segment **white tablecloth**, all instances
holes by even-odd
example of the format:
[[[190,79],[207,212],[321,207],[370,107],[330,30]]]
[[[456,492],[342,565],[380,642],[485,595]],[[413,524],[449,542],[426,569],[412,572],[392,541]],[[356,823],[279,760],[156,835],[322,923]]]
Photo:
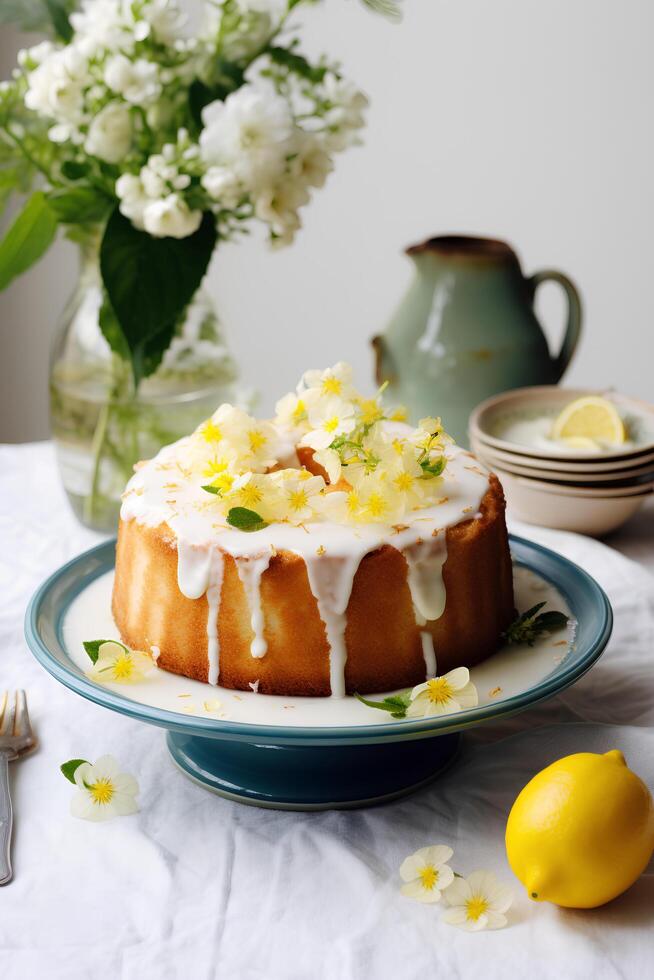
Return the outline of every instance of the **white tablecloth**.
[[[224,978],[242,980],[376,980],[433,977],[484,977],[643,978],[650,975],[654,953],[654,873],[645,874],[629,892],[603,909],[583,913],[530,903],[515,881],[516,900],[507,930],[470,935],[441,923],[439,907],[418,905],[400,896],[397,869],[405,856],[427,843],[443,842],[455,847],[454,867],[463,873],[485,866],[512,882],[502,843],[506,815],[518,791],[536,771],[560,756],[576,751],[621,748],[632,766],[654,789],[654,581],[647,571],[602,544],[578,536],[522,526],[517,530],[560,551],[590,570],[608,592],[615,611],[615,631],[608,650],[593,670],[562,696],[500,724],[484,726],[466,738],[462,758],[447,775],[410,798],[375,809],[305,814],[261,810],[227,802],[190,783],[169,761],[162,732],[97,707],[66,690],[42,670],[27,651],[23,636],[24,607],[38,583],[60,564],[99,539],[76,523],[61,492],[50,445],[0,448],[0,688],[24,685],[40,740],[40,751],[11,768],[15,814],[14,883],[0,890],[0,976],[2,980]],[[73,757],[93,758],[111,752],[141,783],[140,813],[102,824],[85,823],[68,815],[72,786],[59,774],[59,763]]]

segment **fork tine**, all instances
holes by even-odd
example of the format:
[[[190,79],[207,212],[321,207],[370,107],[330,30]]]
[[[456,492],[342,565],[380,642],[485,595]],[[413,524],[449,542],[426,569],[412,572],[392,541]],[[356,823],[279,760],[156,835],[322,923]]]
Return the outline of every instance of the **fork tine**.
[[[16,709],[15,732],[16,736],[21,737],[31,735],[31,727],[27,705],[25,691],[21,689],[16,692]]]
[[[0,727],[0,736],[8,735],[11,736],[14,731],[14,719],[15,715],[16,699],[15,695],[12,697],[9,692],[5,692],[4,706],[4,710]]]

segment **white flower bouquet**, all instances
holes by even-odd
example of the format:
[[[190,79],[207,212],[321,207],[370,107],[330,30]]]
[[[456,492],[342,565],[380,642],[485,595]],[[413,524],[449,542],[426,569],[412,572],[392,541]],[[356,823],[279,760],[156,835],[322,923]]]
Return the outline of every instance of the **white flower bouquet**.
[[[82,0],[80,7],[70,0],[26,0],[4,5],[27,29],[42,27],[38,16],[46,11],[54,39],[21,52],[13,78],[0,88],[0,200],[16,191],[30,196],[0,245],[0,289],[42,256],[61,225],[70,237],[81,241],[91,228],[100,239],[99,256],[103,295],[99,325],[113,352],[131,366],[135,386],[159,366],[180,320],[201,282],[217,242],[235,236],[254,219],[266,224],[272,245],[289,244],[300,225],[299,212],[332,169],[334,155],[358,141],[367,99],[328,59],[308,60],[300,51],[290,15],[315,0],[211,0],[204,4],[202,26],[191,36],[175,0]],[[397,12],[393,0],[363,0],[390,16]]]

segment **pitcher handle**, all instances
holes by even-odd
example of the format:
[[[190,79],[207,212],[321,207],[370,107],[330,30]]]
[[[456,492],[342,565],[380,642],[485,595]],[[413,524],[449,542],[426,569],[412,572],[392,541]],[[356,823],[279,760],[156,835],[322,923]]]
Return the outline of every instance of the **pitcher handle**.
[[[544,270],[534,274],[529,280],[533,295],[540,284],[546,281],[553,281],[562,286],[566,294],[568,302],[568,315],[565,333],[559,354],[553,361],[555,372],[554,383],[558,382],[566,370],[572,358],[580,338],[582,322],[582,307],[580,295],[573,282],[564,274],[555,270]]]

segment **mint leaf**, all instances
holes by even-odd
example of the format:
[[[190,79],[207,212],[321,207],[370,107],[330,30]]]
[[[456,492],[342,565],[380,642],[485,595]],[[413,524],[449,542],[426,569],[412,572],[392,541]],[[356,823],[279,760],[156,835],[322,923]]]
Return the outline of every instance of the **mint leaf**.
[[[538,615],[541,609],[546,605],[546,601],[541,601],[519,616],[507,629],[502,636],[509,644],[516,643],[525,643],[532,647],[539,635],[544,632],[549,632],[564,627],[568,621],[567,615],[558,611],[550,611]]]
[[[222,488],[212,485],[205,485],[201,487],[205,491],[212,494],[222,496]],[[233,508],[235,510],[239,508]]]
[[[269,525],[258,513],[247,508],[239,507],[235,507],[230,509],[227,515],[227,521],[231,526],[243,531],[250,532],[260,530],[265,528]]]
[[[172,338],[175,326],[202,281],[217,240],[214,215],[207,211],[198,230],[186,238],[155,238],[137,229],[115,208],[107,222],[100,250],[100,264],[103,281],[110,303],[130,354],[135,384],[155,370]]]
[[[80,186],[75,188],[53,192],[48,197],[48,203],[60,222],[70,224],[99,223],[105,219],[114,206],[114,201],[96,188]]]
[[[83,645],[85,650],[94,665],[96,664],[98,659],[100,646],[106,643],[111,642],[116,643],[126,651],[129,649],[123,644],[116,640],[98,639],[99,640],[87,641],[83,641]]]
[[[411,688],[397,694],[386,697],[382,701],[368,700],[355,693],[354,697],[366,706],[390,712],[393,718],[402,718],[406,717],[406,711],[411,701]]]
[[[5,289],[13,279],[24,272],[40,258],[54,239],[57,227],[57,220],[42,191],[37,191],[30,197],[22,211],[14,221],[0,245],[0,290]]]
[[[87,760],[81,759],[72,759],[60,766],[60,769],[63,775],[72,783],[76,785],[74,775],[79,766],[87,762]]]

